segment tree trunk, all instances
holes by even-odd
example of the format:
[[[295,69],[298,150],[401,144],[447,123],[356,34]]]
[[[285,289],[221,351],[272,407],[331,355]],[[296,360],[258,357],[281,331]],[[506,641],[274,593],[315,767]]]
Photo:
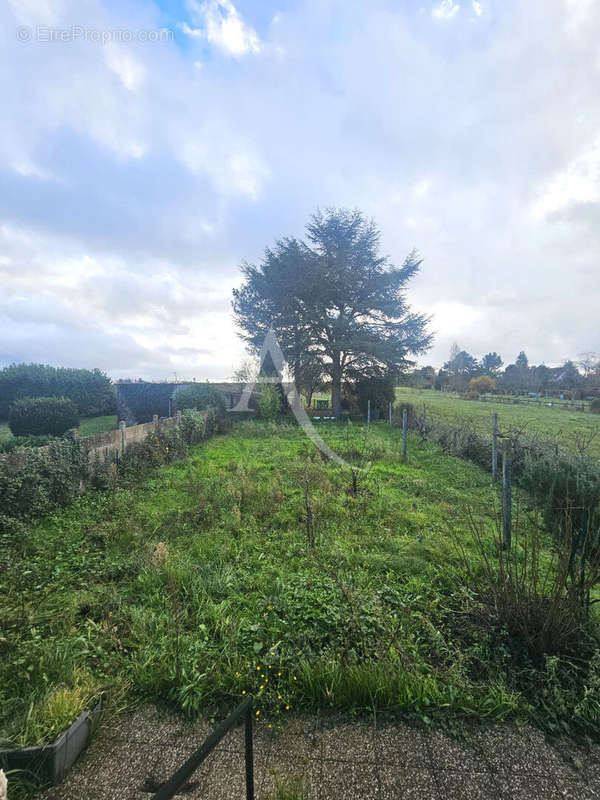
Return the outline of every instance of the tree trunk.
[[[341,369],[339,363],[339,356],[338,354],[337,365],[334,361],[332,372],[332,378],[331,401],[333,415],[339,419],[341,412]]]

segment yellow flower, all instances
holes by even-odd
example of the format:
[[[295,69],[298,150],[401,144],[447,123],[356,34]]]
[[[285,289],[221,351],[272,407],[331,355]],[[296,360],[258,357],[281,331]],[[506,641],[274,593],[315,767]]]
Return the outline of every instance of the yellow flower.
[[[297,680],[296,676],[293,676],[293,679],[294,681]]]
[[[259,716],[260,714],[260,710],[257,710],[256,712],[256,716]]]
[[[290,706],[288,705],[286,705],[286,710],[289,710]]]
[[[242,694],[244,695],[246,694],[246,690],[242,690]]]
[[[282,673],[280,672],[278,672],[278,676],[281,677]]]
[[[260,666],[258,666],[256,667],[257,671],[260,671],[261,667],[260,669]]]
[[[260,688],[260,690],[264,689],[264,685],[262,683],[259,688]]]

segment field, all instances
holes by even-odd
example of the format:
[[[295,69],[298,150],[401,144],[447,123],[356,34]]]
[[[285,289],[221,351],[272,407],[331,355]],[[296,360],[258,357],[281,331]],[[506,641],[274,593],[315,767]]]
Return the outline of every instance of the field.
[[[396,391],[397,400],[413,403],[418,414],[425,403],[428,415],[452,424],[469,418],[479,431],[492,433],[492,413],[498,412],[500,431],[507,431],[512,428],[524,429],[528,433],[557,441],[561,447],[572,452],[577,452],[577,444],[582,438],[589,439],[588,454],[600,460],[600,415],[584,412],[562,410],[556,407],[499,403],[463,399],[456,395],[443,393],[432,390],[421,390],[399,387]]]
[[[426,720],[449,709],[461,715],[531,717],[533,707],[505,663],[510,654],[494,626],[463,615],[474,595],[473,573],[481,566],[482,551],[493,556],[498,493],[483,470],[410,437],[408,462],[400,460],[399,432],[377,424],[369,431],[332,426],[328,438],[349,458],[362,465],[353,488],[352,471],[326,462],[295,426],[241,422],[232,433],[200,444],[186,461],[159,470],[139,484],[81,497],[73,506],[17,537],[3,554],[0,574],[2,645],[0,698],[2,741],[45,741],[97,692],[108,691],[111,703],[125,706],[142,697],[169,703],[184,713],[216,714],[247,692],[256,694],[259,711],[271,719],[299,708],[401,708]],[[534,530],[537,517],[533,512],[520,511],[520,531]],[[314,547],[307,519],[307,500],[314,527]]]
[[[320,425],[320,431],[353,467],[327,462],[294,424],[246,422],[195,447],[188,458],[102,492],[89,492],[68,508],[27,529],[16,530],[0,554],[0,744],[48,742],[103,691],[109,708],[123,708],[144,700],[165,704],[186,715],[220,716],[247,692],[255,695],[259,714],[271,722],[299,710],[333,708],[356,712],[405,713],[428,725],[460,717],[528,719],[550,730],[593,732],[599,706],[600,664],[581,670],[582,661],[591,655],[589,636],[567,616],[549,614],[546,600],[531,592],[523,618],[505,597],[495,575],[498,492],[485,471],[409,434],[408,460],[400,458],[400,431],[384,425]],[[536,573],[528,557],[533,542],[542,574],[553,574],[553,546],[528,498],[514,491],[514,560]],[[541,612],[542,631],[518,627],[529,624]]]

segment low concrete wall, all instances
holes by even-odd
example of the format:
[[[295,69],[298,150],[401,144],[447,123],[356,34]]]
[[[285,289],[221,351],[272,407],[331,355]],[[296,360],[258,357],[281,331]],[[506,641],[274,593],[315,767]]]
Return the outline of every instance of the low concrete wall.
[[[123,422],[120,428],[91,436],[85,437],[80,437],[80,441],[84,444],[88,451],[90,465],[97,460],[114,459],[121,455],[132,444],[143,442],[149,434],[158,427],[177,425],[178,417],[170,417],[158,421],[127,427]],[[32,448],[22,448],[9,453],[0,455],[1,460],[17,467],[22,464]],[[49,446],[44,446],[35,450],[41,453],[49,451]]]

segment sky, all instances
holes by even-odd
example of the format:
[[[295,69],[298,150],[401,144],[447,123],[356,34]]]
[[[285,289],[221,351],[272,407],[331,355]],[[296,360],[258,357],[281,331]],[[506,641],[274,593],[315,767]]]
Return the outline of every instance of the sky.
[[[415,247],[424,259],[420,273],[411,283],[407,297],[415,309],[432,315],[435,345],[419,362],[441,366],[454,342],[478,356],[496,349],[509,364],[523,348],[532,363],[556,364],[587,351],[600,351],[598,280],[600,268],[600,0],[432,0],[235,0],[22,0],[4,0],[0,8],[0,366],[20,361],[105,369],[112,377],[226,379],[246,356],[231,314],[231,290],[240,283],[240,263],[259,261],[265,248],[284,235],[301,236],[311,212],[332,206],[357,207],[380,226],[383,252],[397,265]]]

